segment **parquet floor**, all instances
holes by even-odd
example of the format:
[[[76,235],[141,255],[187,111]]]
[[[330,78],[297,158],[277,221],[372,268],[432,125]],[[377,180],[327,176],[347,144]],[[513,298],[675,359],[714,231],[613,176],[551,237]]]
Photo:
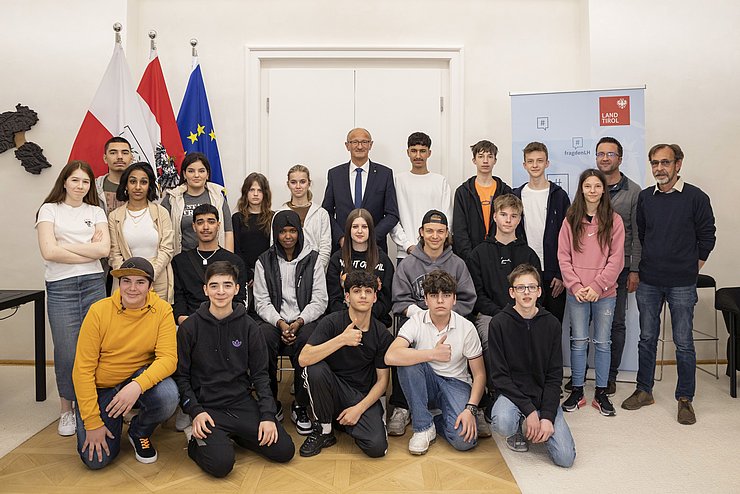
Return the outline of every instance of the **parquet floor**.
[[[480,492],[519,493],[519,488],[492,439],[482,439],[474,450],[463,453],[454,450],[440,437],[425,456],[411,456],[406,449],[411,432],[410,426],[405,436],[390,438],[389,451],[384,458],[372,459],[365,456],[347,435],[338,432],[338,443],[314,458],[300,458],[297,449],[303,441],[286,415],[284,424],[292,436],[296,445],[296,457],[287,464],[274,464],[237,447],[237,460],[233,472],[224,479],[215,479],[203,473],[187,456],[185,435],[174,430],[174,420],[167,423],[152,436],[159,453],[159,460],[150,466],[138,463],[129,444],[123,444],[121,454],[110,467],[100,471],[89,471],[80,461],[75,449],[75,437],[58,437],[55,422],[0,460],[0,492],[7,493],[153,493],[287,493],[376,493],[425,492],[468,493]],[[281,401],[289,404],[291,399],[287,392],[292,376],[288,373],[280,388],[286,392]]]

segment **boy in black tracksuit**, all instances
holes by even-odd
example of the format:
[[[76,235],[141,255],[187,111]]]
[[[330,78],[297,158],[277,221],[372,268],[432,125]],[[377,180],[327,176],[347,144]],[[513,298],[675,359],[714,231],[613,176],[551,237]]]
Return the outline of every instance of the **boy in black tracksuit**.
[[[207,267],[205,289],[209,299],[191,316],[181,324],[177,333],[178,347],[178,367],[174,377],[179,389],[182,410],[192,418],[193,431],[188,446],[188,454],[204,471],[216,477],[224,477],[233,469],[234,451],[231,439],[240,446],[256,452],[273,461],[286,462],[293,457],[295,449],[291,438],[275,419],[276,407],[271,391],[268,374],[268,356],[263,336],[256,324],[246,313],[244,305],[232,302],[239,289],[237,283],[238,275],[235,266],[225,261],[217,261]]]
[[[371,458],[385,455],[387,448],[387,436],[383,418],[384,412],[380,399],[386,393],[390,371],[384,360],[385,354],[393,339],[389,331],[372,314],[372,307],[376,299],[377,277],[364,270],[354,270],[347,275],[344,284],[349,309],[331,314],[322,319],[304,347],[299,358],[301,365],[305,366],[304,375],[307,381],[309,395],[317,424],[300,449],[301,456],[313,456],[320,453],[322,448],[331,446],[337,442],[333,430],[333,423],[337,423],[353,438],[360,449]]]
[[[492,172],[495,165],[498,148],[492,141],[483,140],[470,147],[473,155],[472,160],[476,167],[476,175],[462,183],[455,191],[452,227],[454,253],[463,259],[467,258],[471,251],[495,231],[496,227],[493,221],[493,203],[496,198],[502,195],[511,193],[511,187],[498,177],[493,176]]]
[[[576,453],[573,439],[559,404],[562,364],[561,324],[553,315],[536,303],[541,293],[539,270],[530,265],[524,264],[515,268],[509,276],[510,294],[516,300],[514,305],[508,305],[493,318],[490,323],[488,353],[492,366],[489,378],[489,387],[494,390],[495,401],[491,411],[492,428],[497,433],[506,437],[507,446],[514,451],[523,452],[528,450],[528,442],[545,443],[548,453],[555,464],[564,467],[572,466]]]

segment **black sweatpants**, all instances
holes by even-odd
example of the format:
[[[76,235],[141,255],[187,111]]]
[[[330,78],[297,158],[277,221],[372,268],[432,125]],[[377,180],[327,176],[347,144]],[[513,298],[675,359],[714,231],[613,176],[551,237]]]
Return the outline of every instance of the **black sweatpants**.
[[[296,403],[300,406],[308,406],[309,402],[302,375],[302,369],[298,362],[299,355],[317,325],[316,321],[306,324],[299,329],[296,335],[296,339],[294,343],[290,345],[286,345],[281,338],[281,332],[277,327],[265,322],[261,322],[259,326],[266,341],[268,352],[268,370],[270,381],[270,386],[274,399],[277,400],[278,391],[277,370],[277,359],[280,351],[284,351],[289,357],[294,368],[294,379],[295,397]]]
[[[210,415],[215,423],[215,427],[208,425],[212,432],[203,441],[192,437],[188,445],[188,455],[206,472],[216,477],[225,477],[232,470],[235,459],[234,448],[230,438],[238,445],[257,453],[266,458],[278,462],[286,462],[293,458],[295,451],[295,447],[291,438],[278,421],[276,425],[278,434],[278,441],[269,446],[259,446],[258,434],[260,417],[257,403],[250,395],[246,401],[237,407],[225,409],[216,409],[206,408],[206,412]]]
[[[338,416],[343,410],[360,402],[366,395],[335,375],[326,362],[322,361],[305,369],[308,385],[308,392],[313,410],[318,422],[324,424],[333,423]],[[380,457],[385,455],[388,447],[386,430],[383,419],[383,408],[380,401],[376,401],[371,407],[362,414],[356,425],[352,426],[344,426],[344,431],[352,437],[359,448],[367,455],[371,457]]]
[[[391,379],[392,387],[391,394],[388,401],[389,405],[407,410],[409,410],[409,406],[406,398],[401,386],[398,378],[397,367],[395,366],[391,366]],[[398,318],[398,330],[410,319],[402,314],[394,316]]]

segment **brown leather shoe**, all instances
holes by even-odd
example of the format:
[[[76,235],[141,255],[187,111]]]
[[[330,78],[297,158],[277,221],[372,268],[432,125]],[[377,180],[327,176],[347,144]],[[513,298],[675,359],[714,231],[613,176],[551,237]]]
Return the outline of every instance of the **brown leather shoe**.
[[[652,394],[641,390],[636,390],[632,395],[623,401],[621,408],[628,410],[637,410],[645,406],[649,405],[654,404],[654,400]]]
[[[696,416],[691,402],[688,398],[684,397],[680,397],[678,400],[678,409],[677,420],[679,424],[686,425],[692,425],[696,423]]]

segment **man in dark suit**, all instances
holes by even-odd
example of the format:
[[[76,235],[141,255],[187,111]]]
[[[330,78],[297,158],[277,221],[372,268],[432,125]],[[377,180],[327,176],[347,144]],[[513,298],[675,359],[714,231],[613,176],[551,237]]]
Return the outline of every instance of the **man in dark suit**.
[[[356,128],[349,132],[345,145],[351,156],[350,162],[331,168],[328,173],[328,180],[322,207],[328,211],[331,220],[333,251],[341,247],[344,241],[345,223],[348,215],[353,209],[361,207],[369,211],[373,218],[378,246],[387,253],[386,237],[397,223],[399,218],[396,194],[392,170],[384,165],[370,161],[368,156],[373,143],[370,133],[366,129]]]

